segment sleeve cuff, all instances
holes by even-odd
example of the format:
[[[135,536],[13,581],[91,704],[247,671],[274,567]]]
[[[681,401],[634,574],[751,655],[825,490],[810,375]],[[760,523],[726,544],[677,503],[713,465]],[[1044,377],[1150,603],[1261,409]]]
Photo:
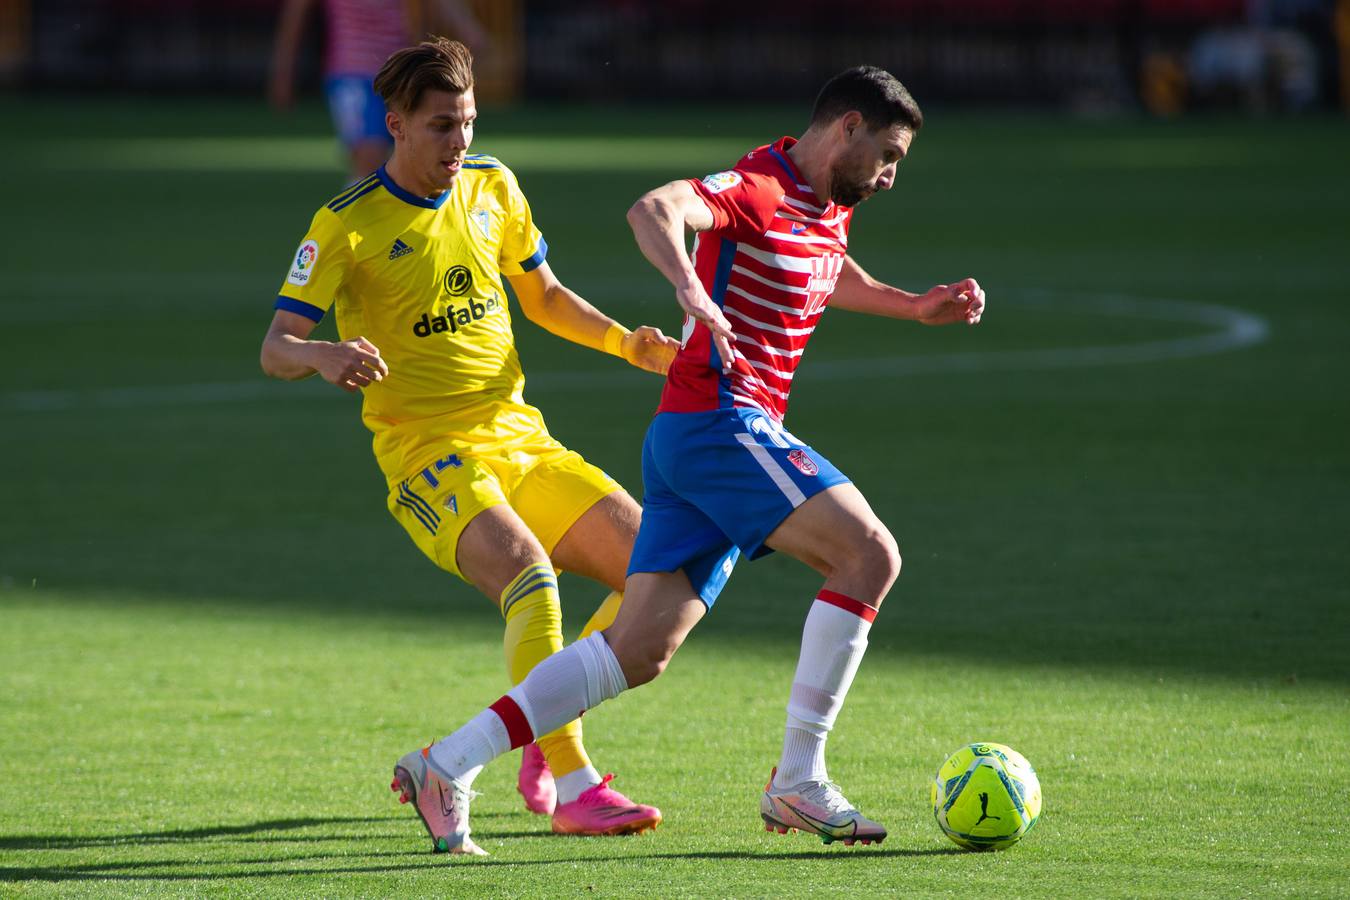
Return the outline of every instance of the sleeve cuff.
[[[304,302],[282,295],[277,298],[273,309],[288,311],[305,317],[317,323],[321,321],[325,314],[325,310]]]
[[[521,272],[528,272],[533,270],[543,263],[546,257],[548,250],[548,246],[546,240],[541,236],[539,242],[538,248],[535,253],[528,258],[520,262]]]
[[[723,209],[713,200],[713,196],[707,190],[701,179],[695,178],[685,179],[693,188],[695,193],[709,211],[713,218],[713,225],[710,230],[717,231],[725,229],[729,223],[729,217]]]

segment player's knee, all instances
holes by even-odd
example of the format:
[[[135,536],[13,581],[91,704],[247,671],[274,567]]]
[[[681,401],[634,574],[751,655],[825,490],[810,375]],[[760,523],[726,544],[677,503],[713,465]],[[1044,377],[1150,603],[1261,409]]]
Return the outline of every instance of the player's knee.
[[[892,534],[878,522],[873,528],[869,529],[864,539],[861,558],[869,580],[875,583],[876,595],[876,603],[879,604],[901,571],[902,561],[897,542]]]
[[[622,635],[611,636],[607,633],[613,651],[620,664],[629,689],[652,681],[663,672],[679,646],[679,642],[668,636],[658,635],[626,638]]]

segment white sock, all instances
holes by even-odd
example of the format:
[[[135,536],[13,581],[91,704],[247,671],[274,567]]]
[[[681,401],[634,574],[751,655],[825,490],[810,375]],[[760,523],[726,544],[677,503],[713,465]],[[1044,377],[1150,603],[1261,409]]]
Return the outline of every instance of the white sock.
[[[601,777],[596,769],[588,764],[576,770],[555,778],[558,805],[575,801],[587,789],[601,783]]]
[[[822,589],[811,607],[804,626],[801,650],[789,700],[783,750],[773,785],[778,788],[787,788],[803,782],[828,780],[824,757],[825,741],[834,724],[866,649],[868,632],[877,610],[846,596]]]
[[[628,686],[618,661],[601,633],[597,632],[568,646],[539,663],[524,680],[507,694],[518,704],[535,735],[546,734],[571,721],[603,701],[615,697]]]
[[[827,734],[816,734],[807,730],[789,725],[785,731],[782,753],[775,778],[775,785],[784,788],[808,781],[823,782],[828,780],[824,754]]]
[[[490,709],[485,709],[453,734],[433,744],[429,752],[430,760],[437,766],[468,786],[488,761],[511,749],[507,731],[500,717]]]
[[[550,733],[606,699],[611,699],[628,687],[617,659],[600,633],[596,633],[565,648],[541,661],[522,682],[451,735],[432,746],[430,753],[437,766],[462,782],[491,760],[511,749],[533,742],[535,735]]]

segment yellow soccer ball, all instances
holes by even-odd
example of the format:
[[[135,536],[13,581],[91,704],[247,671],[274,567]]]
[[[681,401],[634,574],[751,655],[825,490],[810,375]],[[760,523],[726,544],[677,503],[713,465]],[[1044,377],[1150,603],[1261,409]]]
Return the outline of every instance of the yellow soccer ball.
[[[1009,848],[1030,832],[1038,820],[1042,805],[1041,787],[1033,767],[1021,754],[1002,744],[982,742],[965,745],[951,754],[937,771],[931,790],[932,805],[938,824],[951,840],[963,848],[973,850],[995,850]]]

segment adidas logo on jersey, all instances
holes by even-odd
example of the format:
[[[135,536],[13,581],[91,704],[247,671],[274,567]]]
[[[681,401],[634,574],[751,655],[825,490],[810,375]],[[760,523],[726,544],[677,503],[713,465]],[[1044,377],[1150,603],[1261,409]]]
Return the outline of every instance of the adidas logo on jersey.
[[[414,252],[414,248],[408,245],[400,239],[396,239],[389,254],[388,259],[393,260],[406,255],[410,254]]]

